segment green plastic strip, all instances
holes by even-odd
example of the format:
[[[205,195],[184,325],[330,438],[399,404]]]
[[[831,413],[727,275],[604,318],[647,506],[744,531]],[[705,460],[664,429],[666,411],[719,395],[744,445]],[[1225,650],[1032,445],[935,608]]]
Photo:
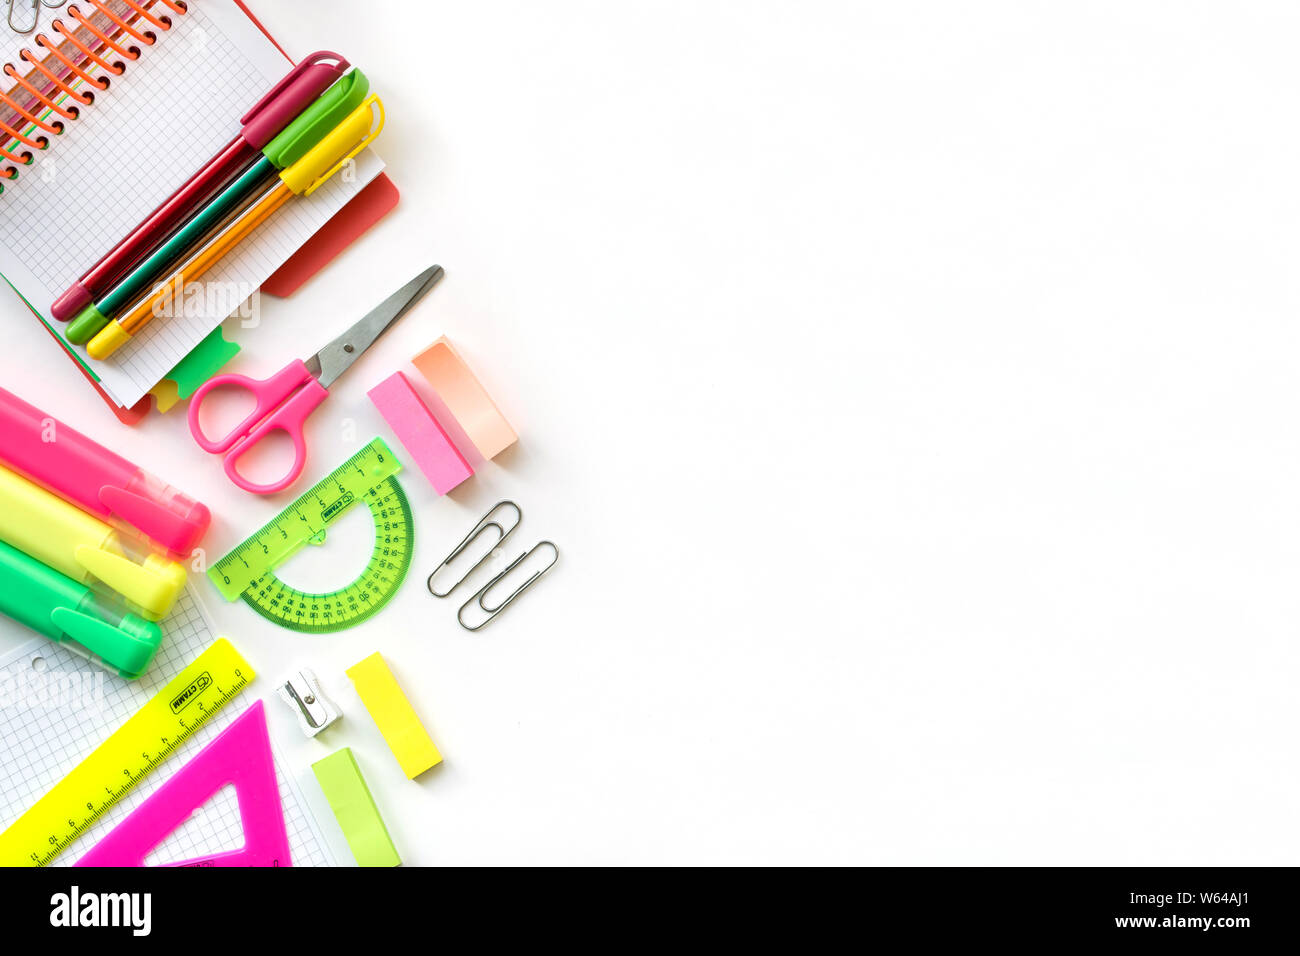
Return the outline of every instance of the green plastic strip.
[[[164,378],[175,382],[179,399],[186,399],[201,385],[215,375],[240,349],[239,344],[224,339],[222,326],[218,325],[175,366]]]

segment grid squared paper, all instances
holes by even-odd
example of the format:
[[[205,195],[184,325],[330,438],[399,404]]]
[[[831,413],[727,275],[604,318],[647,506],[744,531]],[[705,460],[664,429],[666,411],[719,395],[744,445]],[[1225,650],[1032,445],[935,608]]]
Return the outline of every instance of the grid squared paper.
[[[238,134],[240,117],[290,68],[286,60],[231,0],[195,0],[186,15],[173,17],[174,26],[132,62],[59,138],[0,195],[0,271],[38,312],[45,316],[56,297]],[[293,198],[201,280],[205,284],[226,283],[246,294],[257,287],[384,168],[372,150],[365,150],[347,178],[336,176],[309,197]],[[74,347],[115,401],[128,408],[141,398],[242,301],[238,294],[223,299],[225,306],[156,319],[105,362],[90,360],[83,347]]]
[[[188,585],[163,625],[164,641],[147,673],[137,681],[126,681],[107,674],[102,677],[102,701],[91,707],[99,672],[62,646],[39,638],[0,658],[0,676],[7,693],[0,700],[0,763],[4,768],[4,780],[0,787],[0,829],[9,826],[85,758],[215,640],[214,629]],[[255,695],[244,691],[206,721],[165,763],[144,779],[49,865],[70,866],[253,703]],[[207,856],[243,845],[237,801],[223,790],[202,809],[198,825],[183,825],[161,842],[148,859],[179,860]],[[335,863],[294,779],[284,772],[283,761],[273,746],[277,777],[293,866],[329,866]],[[83,688],[73,675],[90,675],[86,693],[62,693],[62,697],[23,692],[19,670],[31,670],[36,659],[43,661],[42,675],[67,675],[66,687]]]

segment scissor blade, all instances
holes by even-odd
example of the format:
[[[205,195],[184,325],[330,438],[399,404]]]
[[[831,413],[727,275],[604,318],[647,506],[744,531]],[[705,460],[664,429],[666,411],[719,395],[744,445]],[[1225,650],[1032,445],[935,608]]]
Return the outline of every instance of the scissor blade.
[[[305,363],[316,374],[321,386],[328,388],[385,332],[401,318],[444,274],[441,266],[434,265],[407,283],[337,338],[332,341]]]

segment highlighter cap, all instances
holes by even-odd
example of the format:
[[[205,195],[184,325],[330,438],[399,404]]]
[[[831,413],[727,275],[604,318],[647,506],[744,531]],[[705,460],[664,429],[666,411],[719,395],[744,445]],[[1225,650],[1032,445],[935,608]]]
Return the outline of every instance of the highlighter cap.
[[[180,558],[189,555],[207,530],[211,517],[208,508],[70,427],[0,387],[0,462],[51,492],[131,536]]]
[[[110,547],[106,548],[81,545],[74,551],[76,563],[92,576],[86,581],[101,592],[105,589],[121,597],[132,611],[151,621],[161,620],[171,609],[184,587],[187,577],[184,567],[177,562],[151,553],[140,563]]]
[[[163,639],[160,627],[130,612],[119,598],[96,593],[7,544],[0,542],[0,611],[91,661],[128,679],[136,679],[146,670]]]
[[[72,642],[71,649],[82,649],[90,659],[130,680],[138,679],[149,666],[161,643],[162,633],[158,624],[144,620],[133,614],[126,614],[114,624],[93,613],[61,607],[54,610],[51,616],[52,623]]]
[[[149,537],[162,546],[173,556],[188,557],[211,523],[211,513],[207,506],[191,498],[148,472],[139,469],[125,489],[108,485],[100,489],[99,499],[118,521],[132,528],[147,529]]]

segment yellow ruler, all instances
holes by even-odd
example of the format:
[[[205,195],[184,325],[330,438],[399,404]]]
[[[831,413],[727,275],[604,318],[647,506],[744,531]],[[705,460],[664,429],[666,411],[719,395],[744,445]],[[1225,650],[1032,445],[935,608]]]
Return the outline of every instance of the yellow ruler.
[[[0,836],[0,866],[42,866],[47,864],[192,735],[208,718],[239,693],[255,677],[254,671],[225,638],[218,639]]]

